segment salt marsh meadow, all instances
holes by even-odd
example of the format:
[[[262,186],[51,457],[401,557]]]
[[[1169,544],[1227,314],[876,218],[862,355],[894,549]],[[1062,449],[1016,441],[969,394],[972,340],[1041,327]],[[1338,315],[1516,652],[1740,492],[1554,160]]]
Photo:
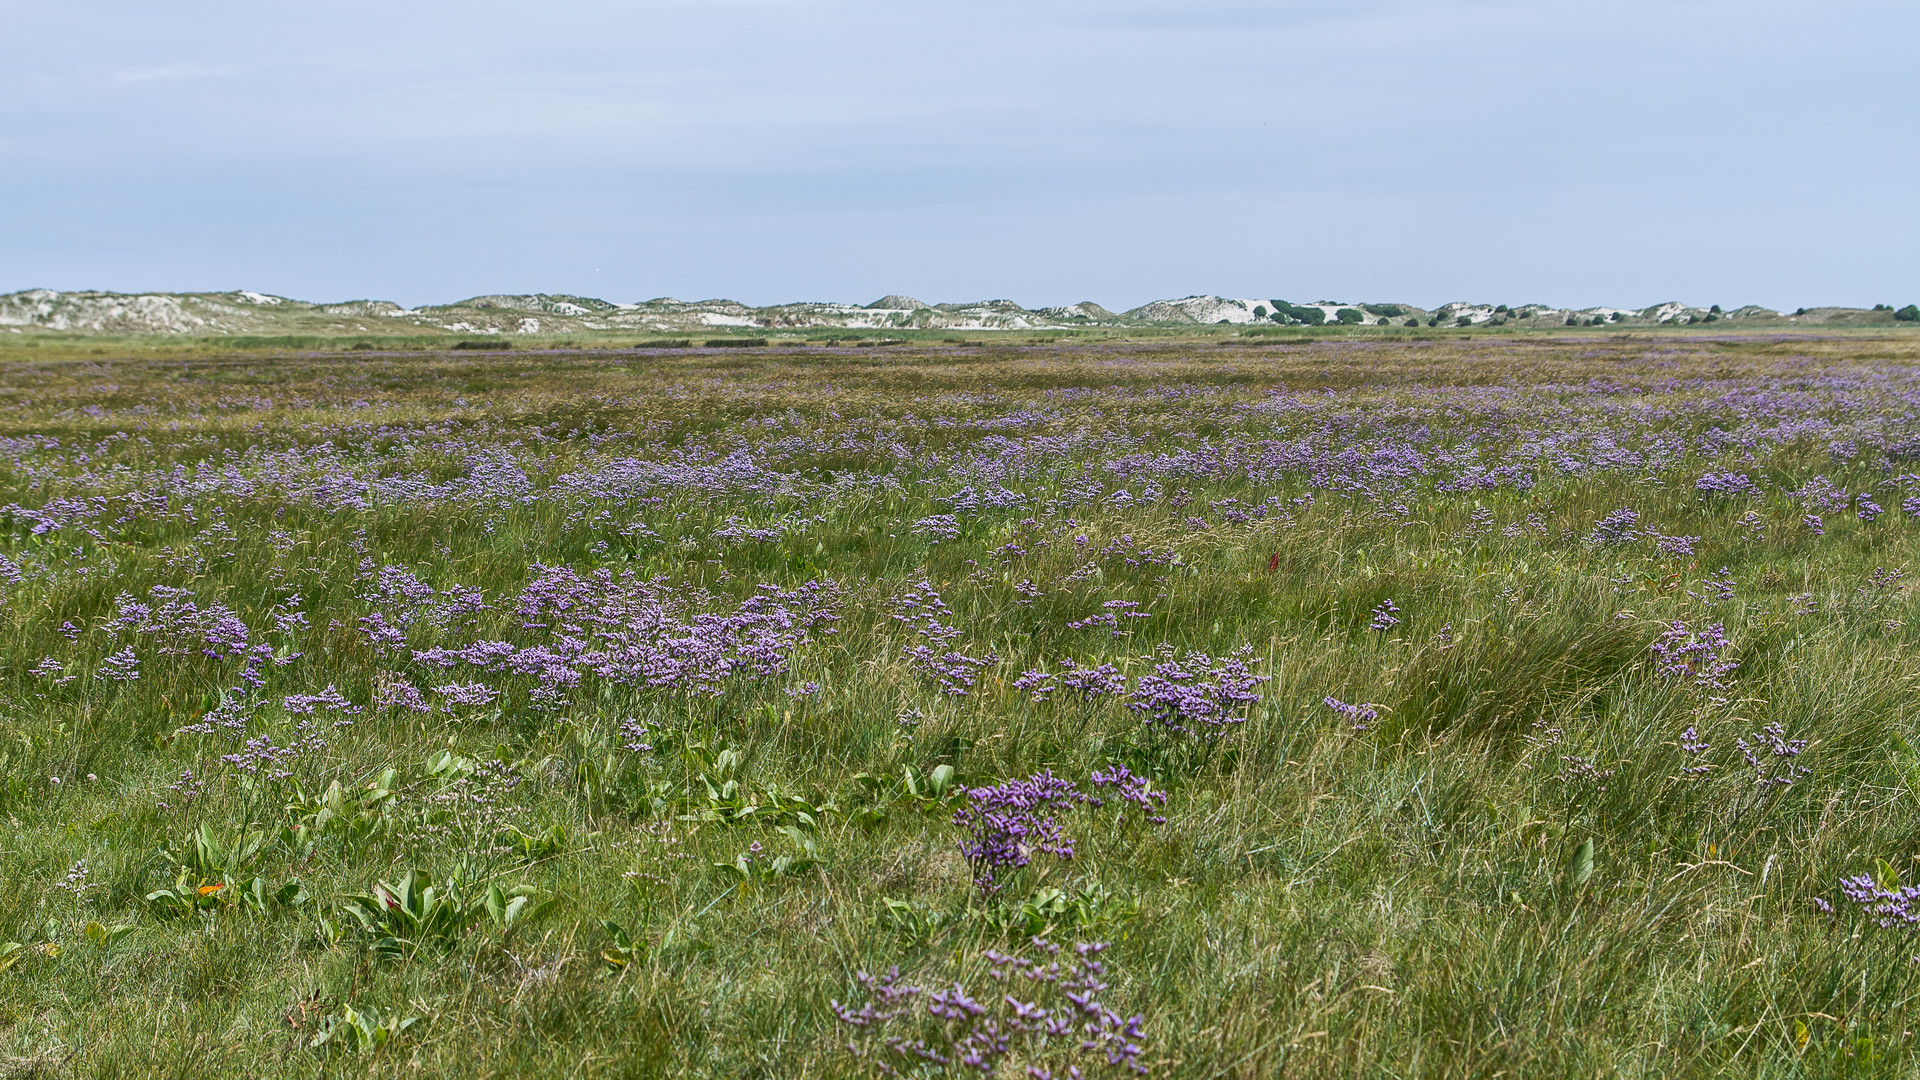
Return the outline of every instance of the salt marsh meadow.
[[[217,345],[0,348],[0,1070],[46,1076],[1912,1076],[1919,887],[1920,339],[1908,334],[1407,335],[715,348],[238,350]]]

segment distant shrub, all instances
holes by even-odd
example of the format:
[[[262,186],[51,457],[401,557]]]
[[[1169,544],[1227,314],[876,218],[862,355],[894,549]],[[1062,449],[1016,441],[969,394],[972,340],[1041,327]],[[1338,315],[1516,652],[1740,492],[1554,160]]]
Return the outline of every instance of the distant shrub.
[[[1315,307],[1294,305],[1283,301],[1275,300],[1273,313],[1269,318],[1279,322],[1296,322],[1308,325],[1323,325],[1326,321],[1326,314],[1322,309]]]
[[[1809,310],[1801,306],[1794,313],[1795,316],[1804,316]]]
[[[1712,314],[1717,315],[1722,313],[1722,308],[1717,304],[1710,305],[1709,312]]]
[[[1468,315],[1460,315],[1455,319],[1456,326],[1465,328],[1472,325],[1473,319]]]
[[[1254,317],[1263,319],[1267,317],[1269,313],[1269,309],[1264,305],[1256,305],[1253,310]]]
[[[1385,304],[1362,304],[1362,309],[1371,314],[1385,318],[1397,318],[1406,314],[1406,309],[1399,305]]]
[[[1403,325],[1407,327],[1418,327],[1420,324],[1420,320],[1416,317],[1406,319]]]
[[[1510,309],[1507,305],[1502,304],[1496,306],[1494,310],[1496,314],[1504,314],[1508,313]]]
[[[686,348],[691,347],[692,343],[690,339],[666,339],[636,343],[633,348],[637,349],[658,348]]]
[[[1365,315],[1357,309],[1347,307],[1336,310],[1335,318],[1338,323],[1344,325],[1353,325],[1365,323]]]
[[[1910,304],[1894,312],[1894,318],[1901,321],[1914,322],[1920,322],[1920,305]]]
[[[464,340],[455,343],[450,347],[455,350],[506,350],[512,347],[510,342],[503,340]]]
[[[1427,321],[1426,325],[1430,327],[1436,327],[1439,322],[1439,318],[1436,314],[1435,316],[1430,316]]]
[[[722,338],[705,340],[704,345],[708,347],[763,347],[768,345],[768,340],[764,338]]]
[[[1570,315],[1565,319],[1564,326],[1575,326],[1579,325],[1578,317]]]
[[[1604,325],[1606,320],[1602,316],[1596,315],[1587,321],[1587,326],[1597,326]]]

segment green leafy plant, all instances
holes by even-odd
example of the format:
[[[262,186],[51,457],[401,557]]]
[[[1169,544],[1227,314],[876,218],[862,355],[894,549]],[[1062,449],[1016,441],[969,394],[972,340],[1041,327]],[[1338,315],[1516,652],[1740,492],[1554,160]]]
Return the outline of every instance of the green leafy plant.
[[[412,869],[407,871],[398,883],[378,882],[369,893],[349,895],[342,903],[342,911],[374,939],[372,949],[384,956],[405,956],[430,943],[446,943],[462,938],[484,917],[503,930],[510,930],[541,915],[555,901],[532,902],[536,891],[524,885],[506,889],[491,883],[482,891],[465,886],[456,878],[436,884]]]
[[[917,945],[931,940],[940,932],[959,920],[954,913],[934,910],[927,903],[918,900],[883,897],[878,918],[880,923]]]
[[[725,876],[736,879],[743,883],[767,883],[777,879],[805,873],[820,865],[816,843],[813,837],[793,825],[778,826],[775,831],[791,840],[799,850],[799,854],[768,855],[762,852],[757,842],[730,862],[719,862],[712,864],[714,870]]]
[[[950,813],[960,792],[953,766],[942,764],[925,773],[911,765],[904,766],[898,777],[861,772],[853,777],[857,792],[848,815],[850,819],[862,825],[873,826],[886,822],[897,809],[923,816],[935,816]]]
[[[394,768],[386,767],[358,791],[350,791],[334,779],[323,792],[310,796],[294,781],[292,795],[285,808],[291,820],[283,838],[290,846],[301,847],[318,837],[333,836],[356,839],[372,835],[384,822],[384,809],[396,798],[397,774]]]
[[[644,959],[649,949],[644,939],[635,940],[623,926],[610,920],[602,920],[601,924],[613,943],[601,952],[601,959],[611,970],[622,971]]]
[[[424,1022],[420,1016],[401,1016],[397,1010],[382,1012],[376,1010],[360,1011],[349,1005],[344,1005],[340,1014],[323,1022],[322,1029],[309,1042],[310,1048],[330,1052],[336,1050],[357,1055],[370,1054],[387,1045],[409,1030]]]
[[[108,926],[96,921],[89,921],[82,928],[82,935],[90,942],[98,947],[105,948],[133,934],[139,928],[133,924],[119,924]]]
[[[1044,885],[1017,904],[994,906],[978,910],[979,917],[1005,933],[1030,937],[1044,937],[1059,929],[1080,930],[1110,926],[1132,920],[1139,915],[1138,904],[1094,881],[1072,891]]]

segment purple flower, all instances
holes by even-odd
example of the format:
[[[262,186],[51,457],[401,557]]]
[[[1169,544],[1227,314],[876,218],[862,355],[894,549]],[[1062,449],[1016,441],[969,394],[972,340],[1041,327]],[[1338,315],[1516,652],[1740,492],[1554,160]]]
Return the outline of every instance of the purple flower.
[[[500,695],[497,690],[485,683],[473,683],[465,684],[451,683],[431,688],[435,693],[441,696],[446,707],[450,709],[457,707],[483,707],[492,703]]]
[[[99,676],[110,681],[126,683],[140,679],[139,660],[133,647],[129,646],[102,659],[97,672]]]
[[[1725,634],[1723,624],[1717,623],[1696,632],[1689,629],[1686,623],[1676,620],[1668,626],[1650,648],[1655,657],[1655,670],[1658,675],[1669,680],[1690,680],[1699,686],[1712,689],[1723,689],[1725,677],[1741,665],[1727,655],[1732,646]]]
[[[1637,511],[1621,507],[1596,522],[1589,536],[1589,541],[1594,544],[1611,545],[1625,544],[1640,535],[1637,527],[1640,517]]]
[[[1675,557],[1687,557],[1693,555],[1701,537],[1697,536],[1667,536],[1650,531],[1646,534],[1654,540],[1656,550],[1659,554]]]
[[[1372,617],[1368,629],[1383,632],[1401,624],[1402,620],[1397,616],[1400,610],[1391,599],[1385,599],[1370,612]]]
[[[1871,875],[1861,874],[1855,877],[1840,879],[1839,886],[1844,897],[1882,929],[1896,929],[1910,932],[1920,925],[1920,910],[1916,910],[1916,902],[1920,902],[1920,886],[1904,886],[1882,887]]]
[[[1353,731],[1360,732],[1368,730],[1372,722],[1379,718],[1379,714],[1374,707],[1364,704],[1350,704],[1328,695],[1322,700],[1325,706],[1349,721]]]
[[[1710,495],[1729,497],[1752,494],[1756,489],[1752,480],[1744,474],[1732,472],[1714,473],[1710,472],[1698,478],[1695,485],[1698,491]]]
[[[1128,707],[1142,713],[1146,725],[1181,735],[1197,735],[1208,740],[1222,738],[1235,726],[1246,722],[1245,708],[1260,699],[1257,688],[1271,677],[1252,675],[1247,669],[1252,647],[1245,647],[1230,656],[1216,659],[1204,653],[1190,652],[1181,659],[1156,663],[1153,674],[1140,676],[1127,700]]]
[[[1680,736],[1680,748],[1686,753],[1691,764],[1683,765],[1681,770],[1683,774],[1702,776],[1711,771],[1712,765],[1700,759],[1701,755],[1713,748],[1702,740],[1693,726],[1689,726]]]
[[[960,850],[974,870],[975,885],[985,897],[1000,891],[1002,877],[1029,864],[1032,853],[1049,854],[1062,861],[1073,857],[1073,845],[1056,815],[1073,809],[1087,799],[1072,782],[1056,776],[1049,770],[1026,778],[965,790],[965,803],[956,811],[952,822],[966,831]]]
[[[1093,772],[1088,779],[1095,787],[1111,787],[1115,797],[1136,808],[1145,819],[1156,824],[1165,824],[1167,819],[1156,811],[1167,802],[1167,793],[1152,789],[1148,778],[1132,774],[1126,766],[1116,764],[1106,770]]]
[[[1740,739],[1736,743],[1752,773],[1755,786],[1761,789],[1785,788],[1810,775],[1812,769],[1795,761],[1809,744],[1807,740],[1789,739],[1782,724],[1776,722],[1766,726],[1759,733]]]
[[[311,715],[317,707],[325,707],[331,710],[349,714],[361,712],[359,707],[353,705],[337,691],[330,683],[321,693],[313,695],[286,695],[283,700],[283,707],[286,712],[293,715]]]

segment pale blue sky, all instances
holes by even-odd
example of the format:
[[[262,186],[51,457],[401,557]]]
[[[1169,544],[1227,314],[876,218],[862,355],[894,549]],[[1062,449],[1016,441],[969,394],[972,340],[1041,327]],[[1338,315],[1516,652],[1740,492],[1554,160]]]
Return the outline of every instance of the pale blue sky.
[[[1114,308],[1198,292],[1277,298],[1641,305],[1662,301],[1783,306],[1920,302],[1920,4],[1901,2],[1234,2],[672,2],[248,3],[0,0],[9,45],[0,67],[0,289],[261,290],[321,301],[374,296],[418,305],[488,292],[573,292],[623,301],[655,297],[865,301],[896,291],[933,301],[1008,297],[1032,306],[1092,299]]]

